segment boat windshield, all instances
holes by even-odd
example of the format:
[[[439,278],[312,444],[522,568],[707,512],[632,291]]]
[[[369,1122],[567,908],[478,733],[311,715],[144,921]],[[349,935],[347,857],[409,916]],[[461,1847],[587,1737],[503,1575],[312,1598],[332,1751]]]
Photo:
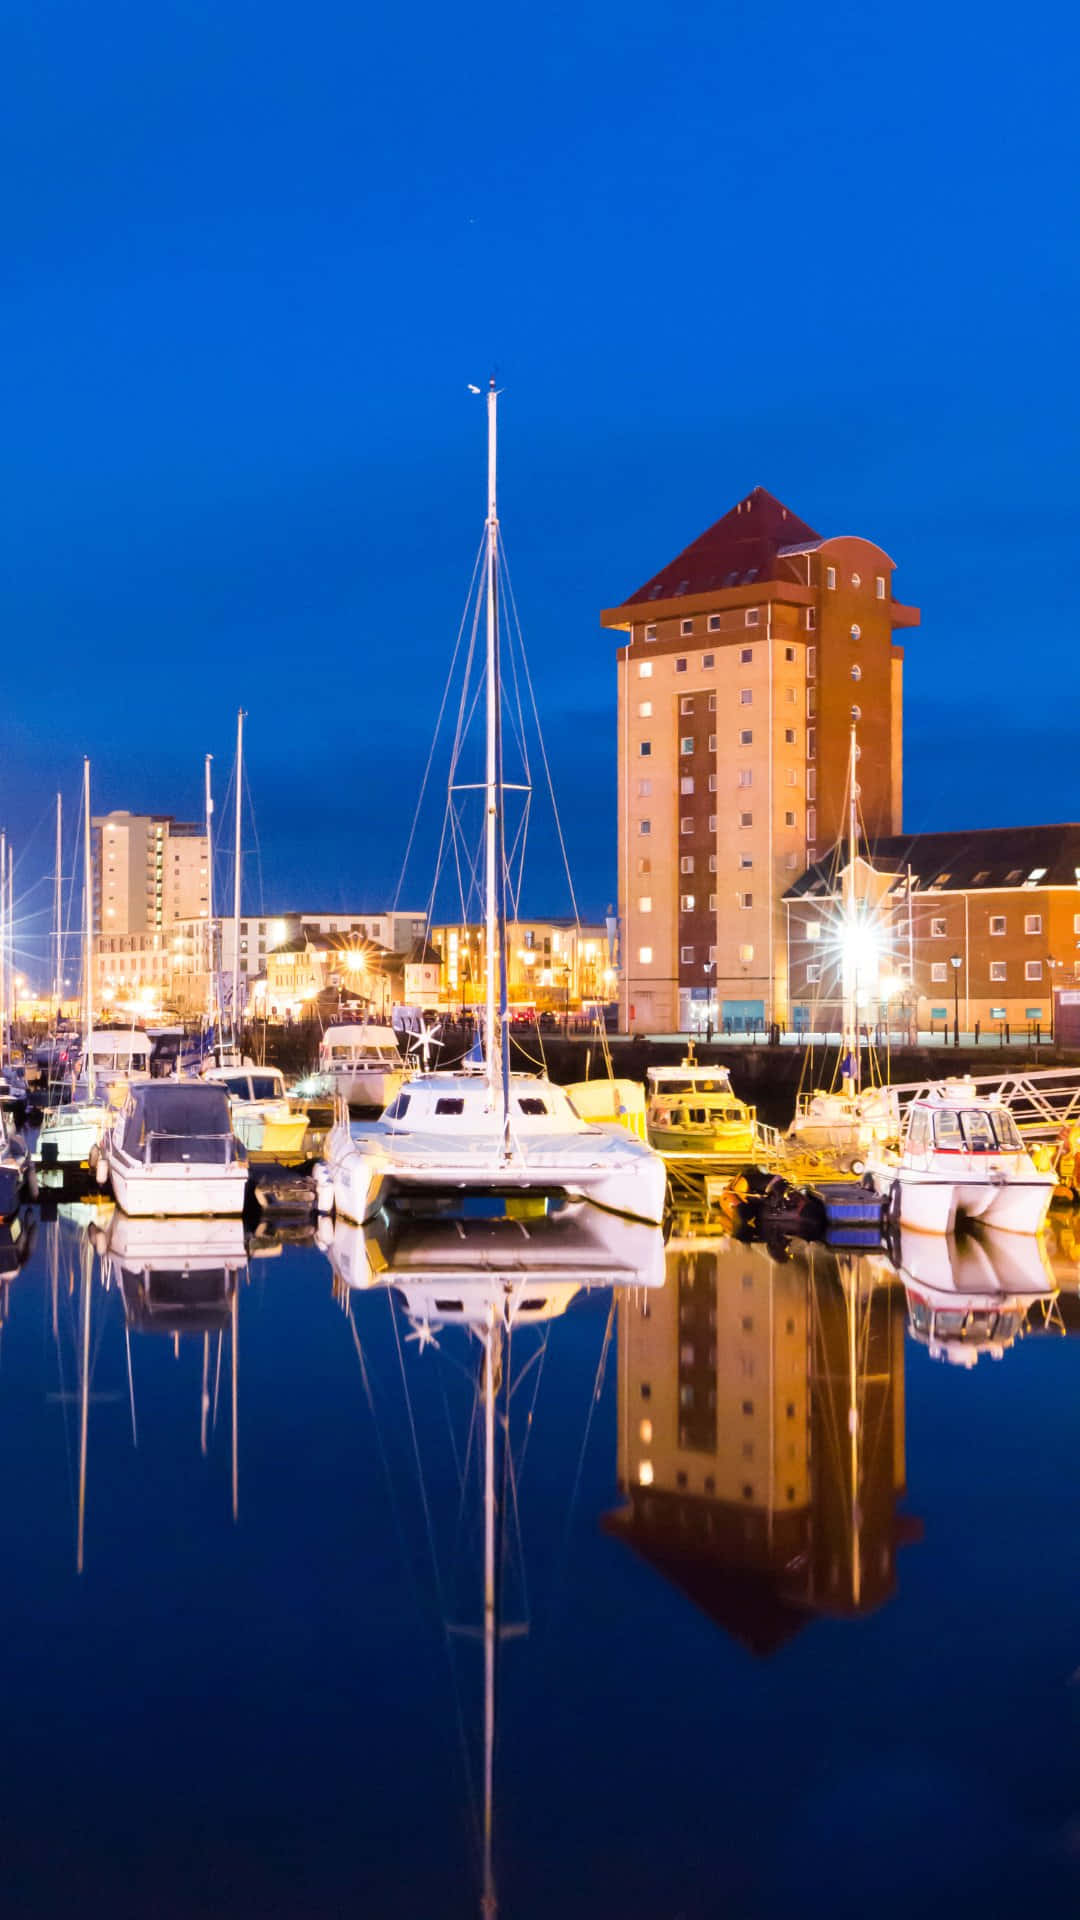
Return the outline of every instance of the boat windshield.
[[[1023,1143],[1012,1115],[1004,1110],[993,1113],[994,1128],[1002,1148],[1022,1149]]]
[[[994,1152],[998,1144],[990,1114],[983,1109],[965,1110],[961,1117],[965,1143],[971,1152]]]
[[[251,1076],[251,1098],[255,1100],[269,1100],[280,1096],[283,1090],[281,1085],[275,1076],[267,1074],[257,1074]]]
[[[934,1113],[934,1140],[936,1146],[948,1149],[958,1150],[962,1149],[963,1143],[959,1114],[949,1109],[944,1109]]]

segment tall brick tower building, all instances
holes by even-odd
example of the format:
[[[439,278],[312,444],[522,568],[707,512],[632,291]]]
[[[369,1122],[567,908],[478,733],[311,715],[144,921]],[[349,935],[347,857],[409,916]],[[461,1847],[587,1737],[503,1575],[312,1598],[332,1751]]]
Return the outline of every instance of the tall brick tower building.
[[[869,835],[900,832],[902,791],[902,653],[894,630],[918,624],[919,612],[893,599],[891,558],[869,540],[847,535],[822,537],[762,488],[757,488],[628,598],[601,616],[603,625],[628,634],[618,653],[619,886],[622,939],[622,1023],[661,1032],[704,1025],[710,1011],[720,1031],[789,1019],[783,893],[842,831],[850,714],[857,707],[862,811]]]

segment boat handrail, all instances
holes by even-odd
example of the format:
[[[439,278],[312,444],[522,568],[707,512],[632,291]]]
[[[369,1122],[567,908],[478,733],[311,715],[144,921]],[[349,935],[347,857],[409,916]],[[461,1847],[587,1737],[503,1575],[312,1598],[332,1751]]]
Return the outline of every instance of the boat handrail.
[[[145,1165],[160,1165],[190,1163],[206,1165],[228,1165],[242,1157],[242,1149],[234,1134],[213,1133],[209,1134],[181,1134],[162,1130],[150,1131],[144,1136],[142,1160]],[[192,1149],[212,1145],[223,1152],[196,1154]],[[171,1153],[160,1149],[162,1143],[169,1143],[177,1150]]]
[[[1056,1138],[1062,1128],[1080,1119],[1080,1067],[1067,1067],[1027,1070],[963,1077],[966,1096],[998,1101],[1008,1108],[1021,1134],[1031,1140]],[[918,1100],[933,1097],[951,1076],[944,1070],[932,1079],[893,1085],[889,1090],[897,1096],[901,1117]]]

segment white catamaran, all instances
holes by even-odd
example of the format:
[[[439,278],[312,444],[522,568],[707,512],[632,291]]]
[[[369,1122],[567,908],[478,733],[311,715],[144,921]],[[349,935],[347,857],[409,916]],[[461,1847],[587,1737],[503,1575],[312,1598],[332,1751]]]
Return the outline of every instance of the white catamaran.
[[[364,1223],[394,1196],[493,1194],[582,1197],[617,1213],[658,1224],[663,1218],[667,1174],[659,1156],[622,1126],[591,1124],[581,1118],[565,1092],[544,1076],[511,1072],[506,941],[507,897],[498,573],[500,533],[496,500],[497,395],[493,381],[487,396],[488,452],[488,504],[485,545],[486,691],[484,886],[486,950],[483,1058],[456,1071],[419,1073],[401,1088],[377,1123],[353,1127],[341,1102],[323,1153],[335,1207],[344,1217]]]

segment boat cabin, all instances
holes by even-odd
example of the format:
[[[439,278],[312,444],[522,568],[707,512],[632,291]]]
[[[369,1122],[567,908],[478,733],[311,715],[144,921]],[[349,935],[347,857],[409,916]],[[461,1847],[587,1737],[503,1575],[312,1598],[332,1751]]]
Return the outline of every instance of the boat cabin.
[[[977,1155],[1024,1152],[1024,1144],[1012,1115],[1002,1103],[978,1098],[972,1090],[961,1089],[956,1095],[943,1088],[941,1093],[913,1103],[908,1115],[903,1144],[904,1153],[912,1159],[924,1160],[939,1154],[963,1154]]]
[[[262,1102],[287,1098],[284,1076],[280,1069],[247,1065],[210,1068],[204,1076],[204,1082],[223,1087],[232,1100],[247,1102]]]
[[[118,1145],[123,1154],[145,1166],[171,1164],[229,1165],[243,1156],[233,1132],[228,1095],[225,1088],[208,1082],[153,1081],[131,1088],[118,1128]]]
[[[484,1136],[502,1130],[502,1101],[492,1107],[486,1077],[451,1074],[427,1074],[403,1087],[384,1111],[381,1122],[393,1130],[399,1123],[410,1133],[447,1133],[456,1143],[472,1133]],[[586,1132],[588,1123],[579,1116],[564,1090],[537,1076],[513,1073],[510,1077],[510,1123],[512,1132]]]
[[[83,1067],[85,1073],[88,1063],[92,1078],[127,1077],[138,1074],[149,1074],[153,1042],[151,1036],[142,1030],[95,1029],[90,1033],[88,1049],[89,1061],[84,1054]]]
[[[319,1047],[319,1070],[324,1073],[352,1071],[359,1065],[401,1066],[402,1062],[395,1031],[391,1026],[368,1023],[332,1026],[325,1031]]]

